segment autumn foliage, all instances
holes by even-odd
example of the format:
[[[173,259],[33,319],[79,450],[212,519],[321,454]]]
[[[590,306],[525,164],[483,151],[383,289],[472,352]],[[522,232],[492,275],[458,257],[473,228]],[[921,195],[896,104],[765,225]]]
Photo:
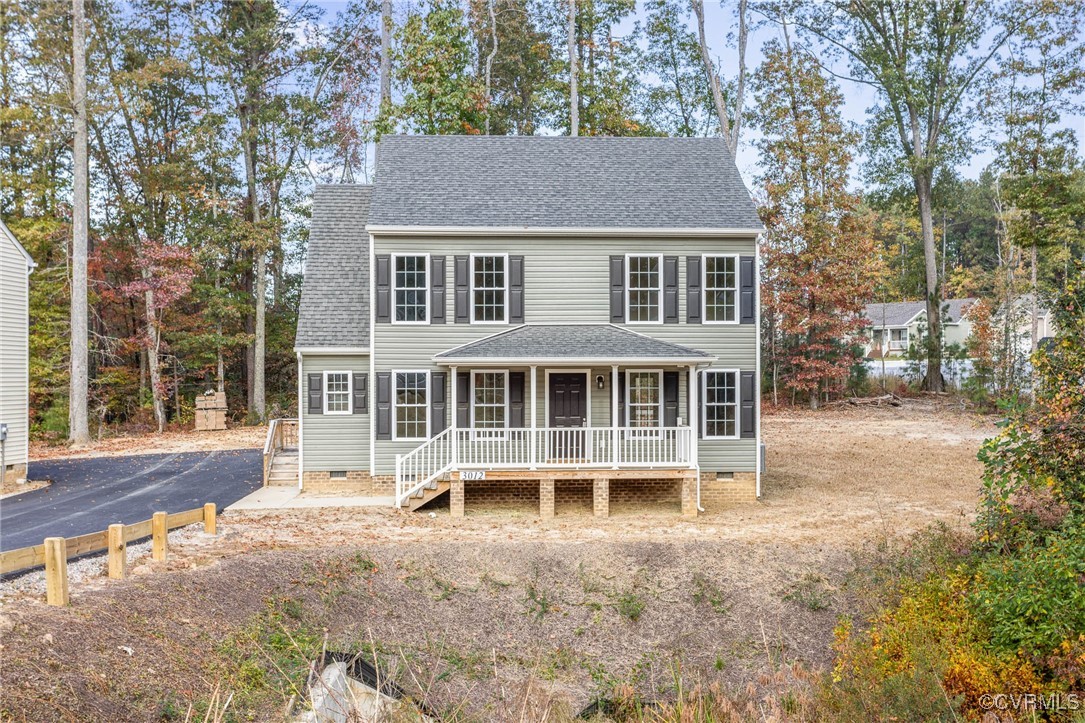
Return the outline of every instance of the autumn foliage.
[[[768,231],[762,247],[762,308],[773,390],[782,387],[816,407],[820,399],[841,389],[858,355],[857,343],[865,324],[862,315],[864,304],[871,298],[881,263],[875,242],[872,215],[863,207],[860,195],[848,188],[848,176],[859,134],[841,119],[842,96],[838,87],[821,72],[817,60],[804,51],[773,40],[766,46],[765,59],[755,78],[757,116],[765,136],[758,143],[762,167],[760,213]]]

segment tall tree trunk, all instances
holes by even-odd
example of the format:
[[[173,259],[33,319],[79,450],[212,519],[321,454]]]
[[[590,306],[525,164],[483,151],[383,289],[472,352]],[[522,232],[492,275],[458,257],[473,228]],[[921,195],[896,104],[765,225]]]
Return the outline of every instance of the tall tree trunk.
[[[391,45],[392,11],[391,0],[382,0],[381,7],[380,79],[380,100],[382,107],[391,103]]]
[[[567,33],[568,37],[569,75],[570,131],[570,136],[579,136],[579,121],[578,66],[576,20],[576,0],[568,0],[568,26]]]
[[[258,241],[254,250],[255,264],[254,295],[255,299],[254,342],[252,348],[252,400],[249,412],[262,424],[266,416],[265,391],[265,377],[264,373],[266,336],[265,320],[266,314],[266,302],[267,252],[262,241]],[[258,237],[262,235],[262,216],[257,191],[255,149],[256,143],[254,138],[249,138],[243,145],[245,157],[245,167],[251,217]]]
[[[161,373],[159,361],[160,337],[156,320],[154,292],[149,289],[144,292],[145,310],[145,331],[147,339],[147,354],[153,410],[159,434],[164,431],[165,421],[165,408],[162,396]],[[145,280],[149,274],[145,269],[143,273]]]
[[[925,390],[939,392],[944,391],[944,382],[941,370],[942,354],[941,296],[939,292],[939,283],[932,209],[932,180],[929,173],[923,169],[918,169],[914,174],[914,181],[917,194],[922,231],[925,264],[926,304],[928,329],[927,338],[927,369],[922,385]]]
[[[1031,247],[1031,280],[1030,278],[1032,296],[1031,303],[1031,351],[1034,352],[1038,349],[1039,317],[1038,282],[1038,245],[1034,242]]]
[[[492,108],[493,104],[491,94],[492,66],[494,58],[498,50],[498,39],[496,25],[495,0],[488,0],[488,7],[490,22],[492,44],[490,52],[487,57],[485,63],[485,92],[487,100],[487,107],[485,125],[485,134],[490,136],[491,130],[491,124]]]
[[[88,247],[88,181],[89,173],[86,98],[87,97],[84,0],[73,0],[73,35],[72,44],[73,62],[72,97],[74,110],[72,242],[72,269],[70,323],[71,344],[70,355],[69,426],[69,439],[72,444],[81,445],[89,443],[88,402],[89,377],[88,372],[88,288],[87,269]]]

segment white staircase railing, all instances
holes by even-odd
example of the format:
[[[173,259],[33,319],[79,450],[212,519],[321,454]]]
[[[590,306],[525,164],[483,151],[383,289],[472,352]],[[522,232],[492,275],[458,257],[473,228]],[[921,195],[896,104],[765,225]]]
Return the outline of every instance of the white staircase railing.
[[[452,470],[454,461],[452,429],[448,428],[405,455],[396,455],[396,506],[400,507],[410,497],[427,485]]]

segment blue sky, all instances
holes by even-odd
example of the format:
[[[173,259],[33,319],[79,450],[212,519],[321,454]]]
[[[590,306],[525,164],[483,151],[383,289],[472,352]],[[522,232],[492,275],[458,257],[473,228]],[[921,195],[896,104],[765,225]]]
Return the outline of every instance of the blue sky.
[[[737,50],[728,44],[728,35],[736,30],[734,18],[737,2],[714,2],[707,0],[706,5],[706,32],[713,54],[720,62],[725,75],[733,75],[737,69]],[[865,122],[868,108],[876,101],[874,90],[869,86],[842,80],[840,84],[844,99],[843,117],[847,120],[861,125]],[[746,63],[751,74],[762,61],[761,48],[765,42],[782,34],[778,26],[754,17],[755,26],[749,34]],[[757,151],[753,143],[757,136],[757,130],[747,127],[743,132],[737,157],[738,168],[749,183],[757,174]],[[964,177],[975,178],[994,158],[991,147],[982,145],[968,162],[957,169]],[[1085,115],[1063,117],[1063,125],[1072,128],[1077,135],[1080,155],[1085,156]],[[317,0],[315,4],[325,9],[329,18],[347,6],[345,0]],[[401,17],[420,4],[417,0],[393,0],[394,14]],[[642,4],[638,2],[638,14],[618,29],[618,33],[631,31],[633,22],[643,17]],[[832,68],[838,75],[847,76],[849,71],[844,63]],[[747,109],[752,101],[751,95],[747,93]],[[852,180],[857,180],[858,166]],[[692,16],[689,28],[694,29]]]

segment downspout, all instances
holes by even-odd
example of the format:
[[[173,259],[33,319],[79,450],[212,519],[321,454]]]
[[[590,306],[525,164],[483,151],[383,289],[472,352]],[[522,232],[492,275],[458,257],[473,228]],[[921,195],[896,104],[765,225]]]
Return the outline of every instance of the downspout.
[[[755,490],[757,500],[761,499],[762,458],[761,453],[761,423],[762,419],[761,406],[761,315],[760,292],[760,247],[761,233],[755,239],[755,340],[755,358],[754,401],[756,405],[755,424]]]
[[[304,392],[305,388],[305,378],[303,372],[302,352],[298,351],[297,356],[298,382],[298,486],[300,492],[303,488],[304,453],[303,430],[303,424],[304,412],[306,408],[306,400]]]

